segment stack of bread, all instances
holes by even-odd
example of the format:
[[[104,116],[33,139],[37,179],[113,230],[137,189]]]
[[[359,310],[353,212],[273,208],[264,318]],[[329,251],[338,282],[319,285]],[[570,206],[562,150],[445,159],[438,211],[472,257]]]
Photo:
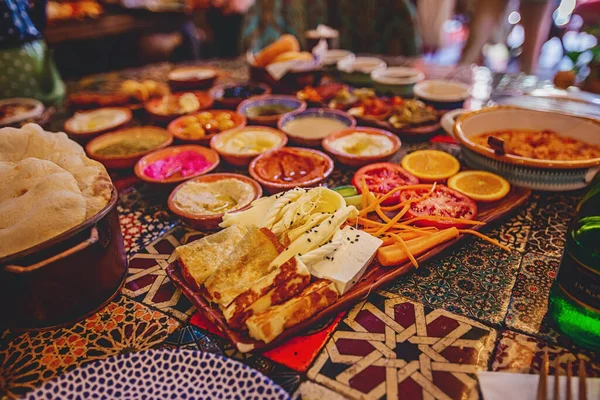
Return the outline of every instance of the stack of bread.
[[[347,206],[342,196],[329,189],[319,187],[312,189],[295,189],[255,201],[247,211],[225,214],[222,226],[224,230],[177,248],[177,253],[182,273],[189,285],[200,291],[210,303],[218,305],[229,327],[236,330],[247,331],[252,338],[269,344],[286,329],[308,319],[334,302],[357,282],[373,258],[382,241],[348,226],[342,228],[348,218],[353,218],[359,213],[354,206]]]
[[[300,52],[300,45],[296,37],[290,34],[284,34],[276,41],[266,47],[255,56],[254,65],[260,67],[265,67],[271,64],[281,62],[296,60],[309,62],[313,60],[312,54],[308,52]]]
[[[80,145],[69,139],[65,133],[55,133],[44,131],[39,125],[28,124],[19,129],[13,128],[0,128],[0,258],[25,250],[50,239],[78,225],[99,212],[108,204],[112,194],[112,182],[103,165],[88,158]]]

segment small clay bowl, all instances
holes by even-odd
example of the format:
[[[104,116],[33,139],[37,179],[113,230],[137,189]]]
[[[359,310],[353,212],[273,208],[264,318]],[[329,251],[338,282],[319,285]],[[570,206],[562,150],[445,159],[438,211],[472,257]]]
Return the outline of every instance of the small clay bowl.
[[[287,144],[288,140],[287,136],[282,132],[274,128],[257,126],[253,126],[235,130],[226,131],[216,135],[211,139],[210,144],[211,148],[219,153],[220,156],[228,163],[235,166],[248,166],[253,159],[259,155],[265,152],[278,149],[283,147]],[[230,137],[245,131],[262,131],[272,133],[280,138],[280,142],[272,148],[263,152],[256,154],[249,154],[231,153],[224,150],[225,143]]]
[[[195,116],[204,112],[209,112],[215,114],[225,113],[230,115],[235,125],[231,128],[218,133],[224,132],[245,127],[247,122],[246,117],[233,111],[225,110],[216,110],[212,109],[208,110],[200,111],[177,118],[168,124],[167,130],[180,142],[184,144],[194,144],[209,145],[211,140],[217,133],[206,135],[197,139],[190,139],[180,133],[186,117]]]
[[[245,116],[250,124],[277,127],[277,124],[280,117],[286,114],[285,112],[281,114],[261,116],[248,116],[248,110],[254,107],[271,106],[281,105],[291,110],[287,112],[300,111],[305,110],[307,106],[305,102],[293,96],[277,95],[264,95],[262,96],[255,96],[245,100],[240,103],[237,109],[237,112]]]
[[[313,108],[309,109],[291,112],[282,116],[278,122],[278,128],[287,134],[291,143],[301,146],[314,147],[319,147],[321,144],[323,139],[329,135],[317,137],[307,137],[292,133],[286,130],[286,125],[294,120],[304,118],[315,117],[335,120],[343,123],[346,127],[339,130],[353,128],[356,126],[356,122],[355,118],[345,112],[337,110],[325,108]]]
[[[271,94],[271,88],[267,85],[263,83],[246,83],[244,84],[232,84],[218,85],[213,87],[209,90],[209,94],[213,99],[216,105],[216,106],[227,109],[235,110],[241,102],[251,97]],[[226,89],[238,87],[241,86],[250,86],[258,88],[263,92],[246,97],[232,97],[228,98],[224,97],[224,93]]]
[[[131,121],[133,117],[131,110],[124,107],[107,107],[86,111],[78,111],[64,123],[64,129],[70,138],[81,143],[86,143],[92,139],[104,133],[118,129],[123,127]],[[78,128],[78,120],[87,117],[92,117],[94,114],[108,117],[111,113],[115,118],[112,124],[104,126],[100,129],[87,130]]]
[[[135,175],[140,179],[150,184],[165,185],[173,185],[208,173],[215,169],[220,164],[220,157],[214,150],[198,145],[182,145],[180,146],[173,146],[155,151],[141,158],[136,164],[134,170]],[[187,176],[184,176],[178,172],[166,178],[162,179],[153,178],[147,175],[145,171],[148,166],[158,161],[166,158],[170,156],[174,156],[185,151],[192,151],[205,157],[210,162],[211,166]]]
[[[147,102],[144,106],[146,111],[156,122],[165,124],[170,122],[178,117],[187,114],[183,113],[163,114],[157,109],[163,100],[163,98],[156,98]],[[191,92],[195,94],[201,106],[196,110],[192,112],[202,111],[211,108],[213,104],[213,100],[207,93],[203,92]],[[166,96],[180,97],[184,94],[189,92],[173,94]]]
[[[196,66],[190,66],[186,67],[182,67],[174,69],[168,73],[168,81],[171,88],[175,91],[198,89],[209,89],[214,83],[218,76],[218,71],[210,67]]]
[[[356,127],[336,132],[331,134],[322,141],[322,146],[329,154],[333,155],[336,160],[342,164],[351,167],[360,167],[368,164],[385,161],[389,160],[401,148],[401,140],[394,134],[385,130],[367,127]],[[378,155],[370,156],[364,156],[356,155],[340,151],[332,147],[332,142],[343,137],[344,137],[357,132],[364,133],[371,135],[383,136],[390,140],[393,146],[389,151]]]
[[[219,229],[219,225],[223,219],[224,213],[209,215],[203,215],[193,214],[180,209],[174,202],[175,195],[184,185],[192,181],[199,182],[213,182],[224,179],[237,179],[251,185],[254,191],[254,195],[250,202],[234,212],[239,212],[248,209],[253,201],[261,197],[263,192],[259,183],[252,179],[243,175],[230,173],[215,173],[217,174],[204,175],[185,182],[179,185],[173,190],[168,199],[168,206],[170,210],[181,218],[184,223],[197,230],[214,230]]]
[[[143,126],[129,128],[103,134],[95,138],[88,142],[85,148],[89,157],[101,163],[108,169],[121,169],[133,167],[138,160],[147,154],[159,149],[169,146],[173,141],[173,136],[166,130],[161,128],[150,126]],[[117,155],[113,156],[97,154],[97,150],[113,143],[116,143],[126,138],[142,141],[150,136],[155,136],[164,140],[158,145],[145,151],[124,155]]]

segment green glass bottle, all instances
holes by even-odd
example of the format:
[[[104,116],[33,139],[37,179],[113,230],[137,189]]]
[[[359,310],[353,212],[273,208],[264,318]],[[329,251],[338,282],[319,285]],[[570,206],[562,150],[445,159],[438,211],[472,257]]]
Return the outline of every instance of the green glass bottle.
[[[561,331],[568,336],[578,345],[592,349],[600,350],[600,173],[594,180],[591,188],[577,205],[575,217],[567,232],[566,243],[561,264],[550,294],[549,307],[552,316]]]

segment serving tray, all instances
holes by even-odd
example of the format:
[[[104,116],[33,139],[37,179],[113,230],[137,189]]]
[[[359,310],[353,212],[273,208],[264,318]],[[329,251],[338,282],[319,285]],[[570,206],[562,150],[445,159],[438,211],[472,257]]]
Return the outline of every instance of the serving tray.
[[[310,326],[321,320],[335,315],[341,311],[350,309],[352,305],[366,298],[369,293],[405,274],[410,272],[415,268],[409,261],[397,267],[381,267],[376,258],[357,284],[334,303],[305,321],[286,330],[273,341],[267,344],[261,341],[252,340],[246,333],[231,329],[227,324],[222,312],[215,306],[211,306],[200,292],[189,286],[183,277],[177,260],[167,267],[166,272],[171,280],[195,306],[199,310],[222,331],[225,336],[243,353],[256,350],[263,351],[274,347],[293,337],[300,336],[309,330]],[[519,187],[513,186],[506,197],[496,202],[479,204],[479,210],[476,220],[485,222],[487,226],[500,220],[515,211],[524,204],[531,194],[531,190]],[[469,235],[461,234],[456,238],[439,246],[416,258],[420,264],[424,263],[465,239]],[[470,229],[478,230],[484,225],[479,225]]]

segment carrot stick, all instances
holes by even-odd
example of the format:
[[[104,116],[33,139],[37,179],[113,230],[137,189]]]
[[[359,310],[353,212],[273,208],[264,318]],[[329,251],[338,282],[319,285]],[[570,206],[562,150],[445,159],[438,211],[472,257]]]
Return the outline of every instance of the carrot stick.
[[[489,237],[479,232],[472,230],[466,229],[462,229],[458,231],[461,233],[466,233],[474,235],[495,245],[499,247],[508,252],[512,252],[510,248],[500,243],[496,240]]]
[[[418,269],[419,265],[407,246],[407,245],[402,238],[396,235],[392,235],[398,242],[398,243],[402,249],[406,254],[415,268]]]
[[[398,192],[403,190],[418,189],[431,189],[432,185],[428,184],[418,184],[414,185],[399,186],[393,189],[384,195],[378,198],[372,203],[368,206],[360,211],[359,216],[363,216],[375,210],[375,206],[382,203],[384,201],[389,198],[394,194]]]
[[[375,235],[379,235],[387,231],[388,230],[400,220],[408,210],[410,207],[410,203],[405,205],[403,209],[398,213],[383,227],[378,230]]]
[[[437,246],[458,236],[459,234],[458,229],[452,227],[421,238],[413,239],[405,243],[410,253],[414,255],[420,255]],[[399,265],[408,259],[408,254],[399,243],[388,246],[379,248],[378,253],[378,259],[382,266],[392,266]]]
[[[486,223],[479,221],[465,219],[441,216],[419,216],[421,217],[416,217],[402,222],[403,226],[404,224],[408,225],[416,221],[424,220],[433,221],[452,222],[456,223],[472,225],[483,225]]]

